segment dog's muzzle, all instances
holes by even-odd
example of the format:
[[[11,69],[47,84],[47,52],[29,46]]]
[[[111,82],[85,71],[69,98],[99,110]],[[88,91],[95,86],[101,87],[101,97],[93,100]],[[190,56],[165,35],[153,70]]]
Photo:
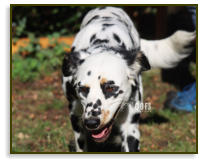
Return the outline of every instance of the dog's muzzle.
[[[100,128],[99,129],[100,123],[100,119],[96,118],[92,118],[94,117],[84,120],[84,124],[89,133],[91,138],[96,142],[102,142],[106,141],[109,136],[111,132],[114,121],[116,118],[121,107],[121,103],[120,105],[116,111],[112,119],[105,125]]]

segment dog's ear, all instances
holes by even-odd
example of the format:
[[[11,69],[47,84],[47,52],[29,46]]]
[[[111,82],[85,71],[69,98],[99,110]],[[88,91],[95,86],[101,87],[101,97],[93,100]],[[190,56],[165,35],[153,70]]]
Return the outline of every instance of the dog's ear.
[[[63,60],[62,68],[62,72],[64,76],[70,76],[68,75],[74,72],[70,72],[73,70],[78,66],[84,62],[84,59],[80,59],[80,53],[78,52],[69,52],[71,53],[66,53]]]
[[[141,51],[137,51],[135,55],[135,57],[133,61],[133,62],[129,67],[132,69],[133,73],[139,74],[143,71],[146,71],[150,69],[151,68],[148,60],[144,53]]]

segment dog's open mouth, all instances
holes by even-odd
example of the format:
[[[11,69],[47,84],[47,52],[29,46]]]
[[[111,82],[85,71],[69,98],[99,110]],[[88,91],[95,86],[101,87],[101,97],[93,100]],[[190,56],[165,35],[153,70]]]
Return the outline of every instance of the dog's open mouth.
[[[106,140],[109,136],[111,132],[113,124],[115,119],[118,114],[119,111],[121,107],[121,104],[120,104],[113,117],[110,122],[105,125],[105,126],[100,129],[91,131],[91,136],[94,141],[98,142],[102,142],[106,141]]]
[[[113,118],[109,123],[102,128],[98,130],[95,130],[91,132],[91,137],[92,137],[94,141],[99,142],[104,142],[109,136],[111,132],[113,122]]]

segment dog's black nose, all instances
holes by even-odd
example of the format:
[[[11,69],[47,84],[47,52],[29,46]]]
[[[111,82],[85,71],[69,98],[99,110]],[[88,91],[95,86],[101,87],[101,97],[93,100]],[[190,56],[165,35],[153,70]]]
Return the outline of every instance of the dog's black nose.
[[[90,129],[94,129],[98,127],[100,123],[100,119],[98,118],[92,118],[88,119],[85,119],[84,123],[86,127]]]

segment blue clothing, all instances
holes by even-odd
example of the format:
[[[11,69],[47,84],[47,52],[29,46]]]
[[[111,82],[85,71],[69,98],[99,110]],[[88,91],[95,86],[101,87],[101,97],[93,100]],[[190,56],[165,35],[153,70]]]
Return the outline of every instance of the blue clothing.
[[[170,103],[170,107],[176,110],[180,111],[184,111],[191,112],[195,110],[196,102],[196,82],[193,83],[185,87],[181,92],[177,92],[176,96],[172,99]]]
[[[168,105],[169,107],[178,111],[184,111],[191,112],[195,110],[196,106],[196,82],[193,83],[188,85],[180,92],[177,92],[169,102]],[[192,25],[193,23],[194,28],[196,28],[196,7],[194,6],[187,6],[187,8],[189,12],[191,15],[192,21]]]

